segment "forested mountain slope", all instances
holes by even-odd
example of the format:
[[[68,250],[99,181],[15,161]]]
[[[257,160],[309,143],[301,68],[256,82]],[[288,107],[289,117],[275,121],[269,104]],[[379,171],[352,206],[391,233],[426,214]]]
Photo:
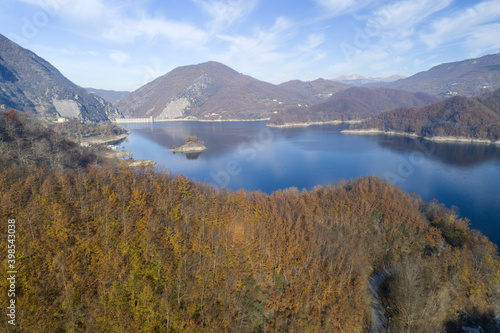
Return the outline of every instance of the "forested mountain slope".
[[[470,59],[437,65],[426,71],[421,72],[404,79],[389,83],[381,83],[375,85],[397,89],[418,92],[418,91],[441,97],[465,96],[470,97],[480,95],[491,91],[500,88],[500,53],[484,55],[483,57]]]
[[[391,266],[411,267],[413,274],[402,274],[389,285],[393,331],[442,332],[465,312],[473,319],[489,321],[493,314],[492,301],[499,278],[500,264],[495,246],[451,211],[434,202],[426,203],[375,177],[368,177],[301,192],[291,188],[268,195],[258,192],[233,192],[215,189],[186,179],[149,169],[132,170],[98,162],[71,167],[39,166],[0,154],[0,217],[2,221],[16,219],[16,303],[16,329],[21,331],[54,332],[64,331],[121,332],[242,332],[271,331],[366,332],[369,327],[368,300],[366,290],[369,277],[378,270]],[[0,116],[1,123],[13,140],[0,140],[1,149],[12,149],[20,139],[26,150],[36,144],[28,121],[12,113]],[[3,267],[7,267],[7,246],[0,248]],[[9,283],[4,278],[0,290],[6,296]],[[0,306],[7,307],[8,297],[2,297]],[[71,156],[75,147],[69,145],[66,152]]]
[[[80,147],[77,143],[65,139],[64,137],[45,127],[38,119],[26,117],[23,113],[14,110],[10,110],[4,113],[0,113],[0,169],[4,170],[10,166],[15,166],[25,170],[26,168],[37,166],[46,170],[55,171],[61,171],[71,169],[85,168],[94,163],[101,163],[97,156],[87,149]]]
[[[468,98],[459,96],[421,108],[402,108],[387,112],[367,120],[361,124],[352,125],[352,129],[366,129],[373,128],[388,132],[398,132],[411,133],[423,137],[454,137],[496,141],[500,141],[500,90],[475,98]]]
[[[93,121],[102,121],[111,118],[121,117],[117,109],[108,102],[83,88],[78,86],[66,78],[52,65],[34,53],[16,44],[0,34],[0,110],[13,108],[46,116],[60,116]]]
[[[417,107],[431,104],[437,102],[439,99],[423,93],[416,93],[386,88],[375,88],[353,87],[341,91],[335,94],[327,100],[321,103],[316,104],[308,108],[300,107],[291,107],[273,114],[269,122],[270,125],[279,125],[299,123],[338,121],[362,120],[399,107]]]

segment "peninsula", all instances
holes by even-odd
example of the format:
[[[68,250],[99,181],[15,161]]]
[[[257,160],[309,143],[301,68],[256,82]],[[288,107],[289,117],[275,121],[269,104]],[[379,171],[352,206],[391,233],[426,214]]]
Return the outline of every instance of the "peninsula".
[[[309,107],[301,106],[293,107],[289,107],[272,114],[268,127],[300,127],[316,124],[356,123],[362,120],[374,117],[397,108],[406,107],[423,107],[438,102],[438,98],[426,94],[418,93],[414,93],[385,88],[352,87],[334,94],[325,101],[313,105]]]
[[[382,134],[401,135],[413,137],[420,137],[428,140],[439,141],[486,143],[500,144],[500,89],[474,98],[456,96],[440,102],[420,108],[399,108],[365,120],[360,123],[351,125],[349,129],[341,132],[347,134]]]

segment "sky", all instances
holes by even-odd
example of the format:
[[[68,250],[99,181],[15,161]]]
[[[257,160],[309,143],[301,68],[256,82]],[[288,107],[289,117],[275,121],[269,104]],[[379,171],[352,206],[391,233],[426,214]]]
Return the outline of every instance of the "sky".
[[[369,77],[384,77],[396,74],[410,76],[439,64],[500,52],[500,0],[400,0],[388,1],[366,0],[108,0],[1,0],[0,5],[0,33],[50,62],[68,78],[80,86],[104,89],[132,91],[177,67],[217,60],[241,73],[276,84],[296,79],[306,81],[321,78],[330,79],[354,73]]]

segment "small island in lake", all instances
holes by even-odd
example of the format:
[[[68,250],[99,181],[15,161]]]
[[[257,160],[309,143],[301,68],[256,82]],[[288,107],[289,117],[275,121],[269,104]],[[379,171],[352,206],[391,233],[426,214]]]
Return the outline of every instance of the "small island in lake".
[[[169,149],[169,151],[185,153],[190,153],[201,152],[207,149],[199,139],[195,136],[187,136],[185,140],[185,144],[180,147],[174,147],[171,149]]]

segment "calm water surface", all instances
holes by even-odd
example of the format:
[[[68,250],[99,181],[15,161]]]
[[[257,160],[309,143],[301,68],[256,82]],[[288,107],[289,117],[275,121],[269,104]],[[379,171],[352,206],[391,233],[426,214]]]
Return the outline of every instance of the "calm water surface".
[[[449,207],[457,205],[460,215],[470,219],[472,227],[480,230],[494,242],[500,245],[500,146],[475,144],[435,143],[418,139],[382,135],[372,136],[352,136],[339,133],[343,126],[330,125],[281,129],[267,128],[264,122],[231,122],[213,123],[191,122],[165,122],[152,124],[128,124],[124,126],[133,133],[121,145],[131,152],[134,158],[153,160],[175,174],[182,174],[199,181],[231,189],[259,190],[267,193],[286,188],[310,189],[317,185],[323,185],[360,176],[373,174],[388,179],[407,192],[419,194],[424,200],[437,199]],[[188,135],[198,136],[208,149],[201,154],[187,155],[167,151],[173,146],[181,146]]]

